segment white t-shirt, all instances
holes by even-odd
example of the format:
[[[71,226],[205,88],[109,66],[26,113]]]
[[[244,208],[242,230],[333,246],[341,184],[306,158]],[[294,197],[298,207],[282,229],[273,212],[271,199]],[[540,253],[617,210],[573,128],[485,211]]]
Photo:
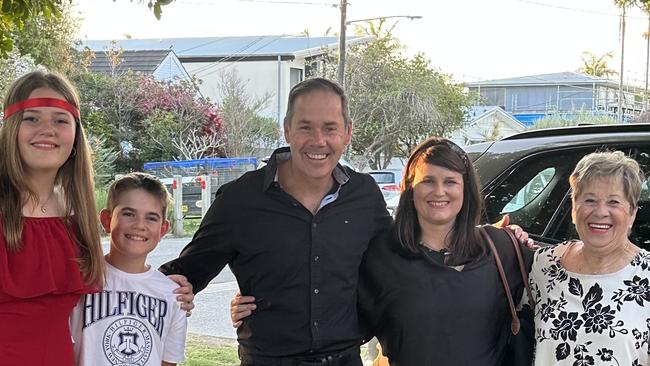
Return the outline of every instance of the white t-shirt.
[[[185,312],[181,310],[173,291],[179,286],[157,270],[152,268],[143,273],[133,274],[124,272],[106,263],[107,268],[105,287],[101,293],[83,296],[73,311],[70,322],[74,345],[76,364],[80,366],[133,365],[141,366],[150,365],[160,366],[162,362],[183,363],[187,322]]]
[[[536,252],[530,276],[531,288],[535,301],[535,326],[536,348],[535,365],[591,365],[650,366],[649,342],[650,324],[650,252],[642,250],[629,265],[614,273],[599,275],[580,274],[568,271],[560,264],[560,257],[554,253],[559,246],[544,248]]]

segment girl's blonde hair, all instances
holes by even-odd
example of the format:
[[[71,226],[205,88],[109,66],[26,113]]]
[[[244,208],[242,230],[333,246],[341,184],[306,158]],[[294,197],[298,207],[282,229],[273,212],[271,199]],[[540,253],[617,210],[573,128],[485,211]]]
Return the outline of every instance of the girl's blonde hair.
[[[104,264],[95,204],[92,158],[83,127],[80,121],[76,120],[76,132],[71,157],[59,168],[54,185],[60,187],[64,198],[65,219],[71,231],[71,236],[77,243],[80,249],[80,269],[87,284],[102,286]],[[9,251],[18,252],[22,246],[21,240],[23,219],[22,208],[27,201],[35,199],[36,195],[26,180],[25,171],[17,143],[17,138],[23,114],[20,110],[3,121],[0,127],[0,146],[3,150],[0,156],[0,212],[6,244]],[[28,99],[30,94],[37,88],[49,88],[62,95],[67,102],[79,108],[79,98],[76,89],[64,76],[54,73],[39,71],[34,71],[23,76],[14,82],[8,90],[4,103],[4,108],[15,103]]]

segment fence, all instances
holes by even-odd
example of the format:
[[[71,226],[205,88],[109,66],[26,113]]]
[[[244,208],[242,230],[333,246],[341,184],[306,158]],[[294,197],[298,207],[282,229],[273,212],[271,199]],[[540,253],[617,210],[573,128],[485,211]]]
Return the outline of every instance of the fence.
[[[242,158],[217,158],[177,161],[151,162],[144,164],[144,171],[158,177],[167,187],[174,197],[174,222],[173,227],[175,235],[182,236],[182,219],[189,216],[202,217],[205,213],[214,199],[214,193],[222,185],[238,178],[246,172],[257,168],[257,159],[253,157],[244,157]]]

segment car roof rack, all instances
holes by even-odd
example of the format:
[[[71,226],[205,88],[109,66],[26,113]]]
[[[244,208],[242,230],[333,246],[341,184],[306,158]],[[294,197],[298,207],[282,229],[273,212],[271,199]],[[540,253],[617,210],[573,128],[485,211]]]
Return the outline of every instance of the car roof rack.
[[[501,140],[516,140],[541,137],[561,136],[587,134],[594,133],[592,134],[619,132],[650,132],[650,124],[646,123],[642,123],[638,124],[619,124],[597,125],[584,125],[578,126],[543,129],[528,131],[506,137]]]

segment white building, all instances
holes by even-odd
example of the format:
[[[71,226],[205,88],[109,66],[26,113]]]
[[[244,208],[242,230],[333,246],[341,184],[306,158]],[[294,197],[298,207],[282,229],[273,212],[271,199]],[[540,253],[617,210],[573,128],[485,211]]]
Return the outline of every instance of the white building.
[[[220,101],[219,86],[223,71],[234,69],[242,80],[246,81],[249,95],[253,96],[272,95],[271,102],[262,112],[263,116],[275,118],[280,124],[285,114],[288,94],[291,88],[311,73],[313,68],[318,67],[317,58],[338,48],[338,37],[279,36],[248,36],[246,37],[218,37],[155,39],[129,39],[116,41],[116,46],[126,51],[161,50],[172,50],[189,74],[201,79],[200,90],[202,95],[217,103]],[[111,46],[111,40],[89,40],[82,43],[81,48],[87,47],[97,53],[104,51]],[[347,39],[348,46],[373,40],[373,37],[351,37]]]
[[[450,139],[461,146],[474,144],[491,140],[497,140],[524,131],[526,126],[501,108],[497,106],[475,106],[470,108],[467,114],[467,121],[463,123],[463,127],[455,131],[451,134]]]

